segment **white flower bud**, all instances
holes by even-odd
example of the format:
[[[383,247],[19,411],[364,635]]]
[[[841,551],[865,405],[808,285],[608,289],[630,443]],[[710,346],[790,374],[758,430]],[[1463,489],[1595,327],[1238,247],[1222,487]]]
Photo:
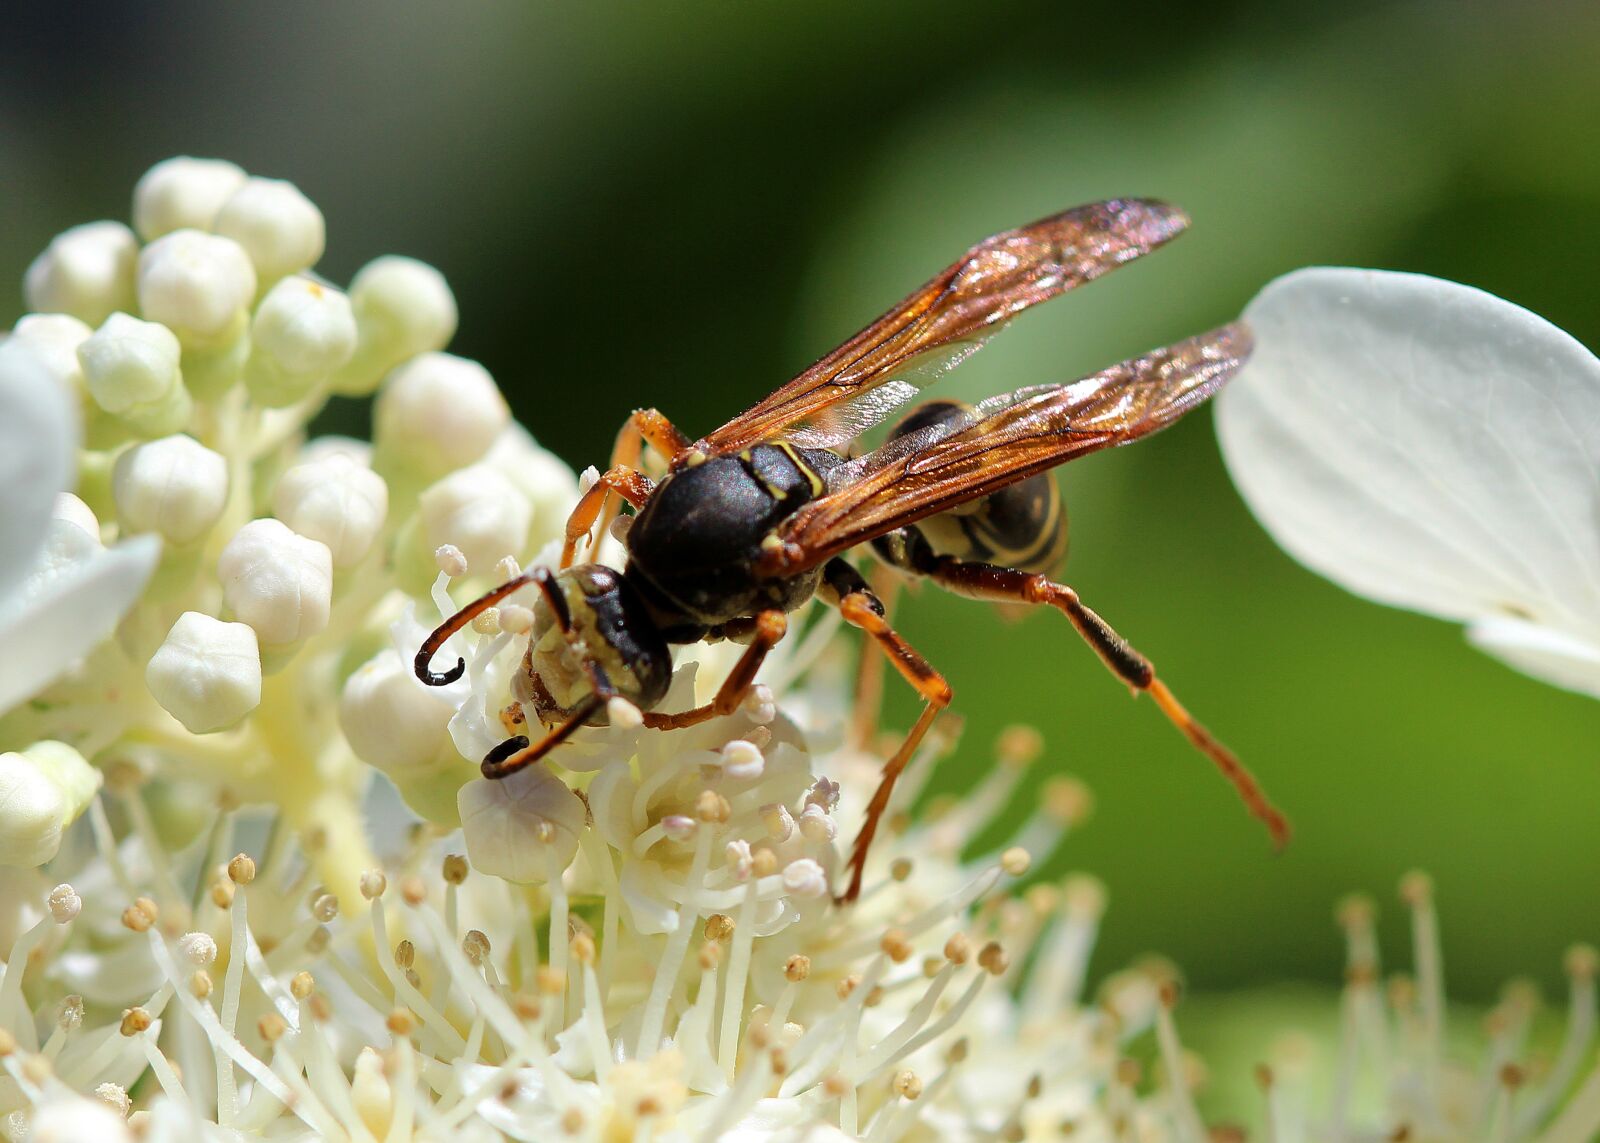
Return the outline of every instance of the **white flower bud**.
[[[786,890],[793,896],[815,898],[824,896],[828,890],[827,878],[820,864],[811,858],[799,858],[789,863],[782,872],[782,879]]]
[[[256,632],[245,623],[223,622],[202,613],[189,611],[180,616],[145,668],[145,682],[156,701],[192,733],[205,734],[232,726],[260,704],[262,671]]]
[[[459,788],[458,806],[467,852],[474,869],[518,883],[545,883],[552,869],[564,869],[574,857],[585,818],[584,802],[544,766],[531,766],[502,780],[476,779]]]
[[[75,392],[85,384],[77,350],[94,333],[90,326],[68,314],[29,314],[18,320],[12,331],[12,339],[25,344],[65,389]]]
[[[226,545],[218,559],[218,575],[223,584],[225,602],[238,618],[252,627],[264,645],[294,644],[325,629],[331,606],[332,574],[331,553],[325,544],[296,534],[278,519],[257,519],[243,526]]]
[[[52,519],[73,525],[88,537],[82,550],[84,554],[103,547],[100,541],[99,522],[92,509],[77,496],[71,493],[59,493],[56,498],[52,510]]]
[[[375,446],[395,462],[431,478],[472,463],[482,458],[511,419],[508,406],[487,371],[479,363],[435,351],[421,355],[392,371],[377,398],[374,413]]]
[[[231,340],[243,330],[246,313],[254,300],[257,281],[255,271],[245,250],[229,238],[184,228],[163,236],[144,248],[138,260],[138,299],[144,316],[169,326],[187,346],[213,347]]]
[[[490,568],[502,557],[520,552],[526,543],[532,513],[527,498],[501,474],[485,465],[474,465],[451,473],[425,490],[419,500],[419,513],[430,550],[451,543],[461,551],[470,567]]]
[[[192,406],[181,377],[179,342],[170,329],[156,322],[140,320],[124,313],[114,313],[77,350],[87,391],[100,407],[142,432],[158,435],[173,432],[185,424]]]
[[[336,380],[336,391],[357,395],[371,392],[394,366],[414,355],[443,348],[454,334],[458,318],[455,300],[440,272],[421,262],[400,256],[387,256],[374,260],[357,273],[351,283],[350,294],[359,329],[357,352]]]
[[[222,206],[246,180],[246,173],[232,162],[176,156],[158,163],[143,175],[134,189],[133,213],[134,227],[147,243],[179,229],[209,230]]]
[[[365,557],[382,529],[388,509],[388,489],[380,476],[344,455],[332,454],[321,460],[296,465],[281,477],[273,493],[273,512],[298,534],[324,543],[330,550],[334,567],[342,569],[355,565]]]
[[[251,328],[251,354],[245,369],[245,384],[258,403],[279,407],[300,399],[347,362],[356,347],[356,323],[348,298],[340,291],[297,275],[281,281],[270,290],[255,312]]]
[[[135,264],[139,248],[133,233],[120,222],[104,221],[76,226],[57,236],[29,267],[24,277],[24,294],[30,310],[68,314],[96,326],[115,311],[133,309]]]
[[[233,239],[246,250],[264,284],[311,267],[322,255],[325,243],[325,225],[321,211],[289,181],[252,177],[239,187],[220,209],[211,228],[217,234]]]
[[[119,454],[112,471],[112,493],[124,533],[153,531],[178,544],[188,544],[204,536],[219,519],[227,500],[228,472],[224,457],[187,436],[178,434],[139,444]]]
[[[410,772],[430,768],[443,759],[454,760],[456,756],[447,728],[455,708],[439,694],[420,685],[394,648],[385,648],[355,671],[346,681],[339,703],[339,723],[356,757],[400,781]]]
[[[0,753],[0,865],[37,866],[51,859],[58,852],[62,831],[76,819],[90,803],[102,782],[100,771],[89,765],[75,749],[61,742],[41,741],[21,752]]]
[[[533,534],[543,540],[560,536],[567,517],[579,495],[577,477],[564,461],[538,444],[526,429],[513,421],[498,437],[482,461],[505,476],[526,495],[534,509]]]
[[[298,450],[296,462],[301,464],[317,462],[334,456],[342,456],[363,467],[371,467],[372,449],[367,441],[335,434],[329,434],[310,439]]]
[[[60,1095],[35,1109],[27,1137],[31,1143],[84,1143],[91,1140],[95,1143],[131,1143],[135,1136],[127,1120],[102,1099],[91,1099],[70,1095]]]

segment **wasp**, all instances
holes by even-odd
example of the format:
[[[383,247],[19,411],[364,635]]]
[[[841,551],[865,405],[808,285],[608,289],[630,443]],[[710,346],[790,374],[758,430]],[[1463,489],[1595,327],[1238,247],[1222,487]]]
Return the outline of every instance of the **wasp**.
[[[989,238],[805,371],[714,432],[693,441],[655,408],[636,411],[619,432],[610,468],[581,495],[567,522],[559,569],[534,568],[489,591],[433,631],[416,655],[415,672],[424,683],[441,686],[462,676],[464,663],[438,674],[429,665],[443,643],[480,613],[529,583],[539,591],[520,683],[546,733],[536,741],[514,735],[482,760],[483,775],[499,779],[538,761],[583,725],[605,725],[613,697],[634,703],[649,728],[677,729],[738,710],[768,653],[787,634],[789,613],[818,596],[873,642],[924,701],[922,713],[885,766],[853,848],[842,902],[858,896],[867,854],[897,779],[937,716],[953,700],[950,684],[891,625],[882,598],[843,555],[864,544],[893,570],[973,599],[1049,607],[1061,612],[1113,674],[1156,706],[1224,775],[1281,846],[1289,826],[1236,757],[1184,708],[1143,656],[1053,574],[1065,548],[1065,519],[1050,469],[1096,450],[1131,443],[1167,426],[1214,394],[1240,367],[1252,348],[1248,329],[1234,323],[1067,383],[1033,386],[977,402],[930,401],[910,411],[879,447],[851,456],[852,446],[1017,314],[1162,246],[1189,225],[1183,212],[1160,201],[1122,198],[1085,205]],[[656,711],[671,682],[671,646],[724,639],[747,647],[709,704],[674,713]],[[580,540],[608,529],[621,501],[632,507],[624,568],[575,561]],[[662,457],[666,471],[658,481],[641,467],[646,446]]]

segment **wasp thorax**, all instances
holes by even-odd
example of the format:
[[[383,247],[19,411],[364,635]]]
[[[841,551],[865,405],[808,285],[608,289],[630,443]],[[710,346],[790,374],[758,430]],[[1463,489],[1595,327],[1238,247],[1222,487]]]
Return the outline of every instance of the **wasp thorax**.
[[[561,570],[553,579],[553,592],[541,593],[535,604],[526,665],[529,699],[540,720],[548,726],[561,722],[598,691],[624,698],[642,710],[651,709],[665,694],[671,678],[671,653],[640,601],[620,573],[603,565],[587,564]],[[586,722],[601,726],[609,720],[603,702]]]

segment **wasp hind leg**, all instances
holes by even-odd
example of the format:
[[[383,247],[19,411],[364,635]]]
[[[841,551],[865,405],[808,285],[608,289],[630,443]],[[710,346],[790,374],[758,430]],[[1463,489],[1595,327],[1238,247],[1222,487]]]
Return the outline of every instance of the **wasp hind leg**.
[[[1083,604],[1075,590],[1044,575],[946,557],[924,556],[914,569],[956,595],[994,602],[1050,606],[1063,613],[1110,671],[1137,693],[1148,693],[1166,718],[1203,754],[1208,757],[1237,792],[1249,812],[1264,824],[1279,849],[1289,840],[1290,826],[1243,763],[1182,705],[1155,672],[1154,665],[1095,612]]]
[[[896,752],[885,762],[879,784],[867,806],[863,822],[851,851],[848,886],[835,900],[842,904],[854,901],[860,894],[866,858],[888,805],[895,783],[940,712],[950,704],[953,692],[944,677],[890,626],[884,605],[855,568],[837,558],[824,566],[821,594],[838,608],[844,620],[871,638],[893,666],[924,699],[925,708]]]

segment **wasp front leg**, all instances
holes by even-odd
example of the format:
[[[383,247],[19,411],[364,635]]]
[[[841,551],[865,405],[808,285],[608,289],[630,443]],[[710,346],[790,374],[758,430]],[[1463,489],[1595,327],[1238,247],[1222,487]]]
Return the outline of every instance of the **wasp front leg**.
[[[622,467],[641,470],[644,444],[648,445],[671,465],[689,446],[689,439],[656,408],[635,410],[624,424],[616,439],[611,459],[611,469]],[[607,496],[599,512],[596,535],[604,537],[617,513],[617,499]]]
[[[579,540],[591,536],[597,519],[603,515],[613,494],[619,495],[636,508],[641,507],[654,489],[654,484],[648,476],[634,468],[624,465],[617,465],[606,472],[580,497],[566,524],[563,547],[559,566],[563,569],[572,566]]]
[[[854,567],[837,558],[825,565],[819,595],[837,607],[845,621],[869,636],[901,675],[925,699],[924,709],[898,750],[885,763],[880,782],[869,803],[849,861],[850,879],[844,892],[835,898],[840,904],[855,900],[861,890],[866,859],[873,839],[887,808],[895,783],[940,712],[949,705],[954,694],[946,679],[894,630],[887,619],[885,606]]]
[[[724,717],[736,711],[745,699],[766,656],[787,633],[787,618],[781,610],[771,609],[758,613],[750,623],[749,631],[750,643],[721,686],[711,702],[676,714],[643,712],[644,725],[654,729],[669,730],[691,726],[715,717]]]

